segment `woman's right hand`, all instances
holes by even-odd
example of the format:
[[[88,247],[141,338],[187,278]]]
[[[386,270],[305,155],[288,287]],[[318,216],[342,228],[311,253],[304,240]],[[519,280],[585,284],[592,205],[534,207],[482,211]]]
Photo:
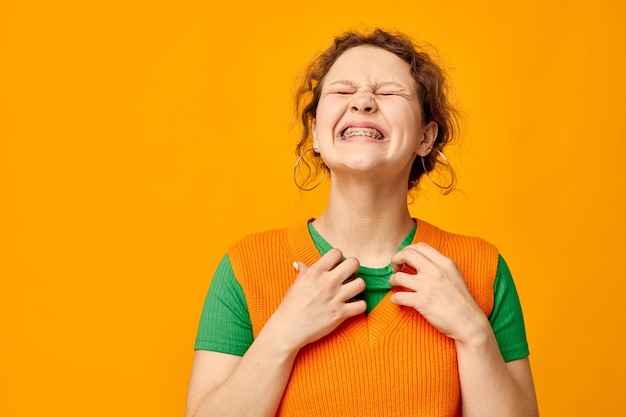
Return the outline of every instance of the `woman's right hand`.
[[[299,272],[298,276],[286,294],[281,303],[266,325],[270,325],[290,347],[297,350],[310,343],[320,339],[330,333],[346,319],[366,311],[366,302],[362,300],[351,300],[365,289],[365,283],[361,277],[348,281],[359,269],[359,261],[355,258],[349,258],[343,261],[343,253],[338,249],[331,249],[310,267],[301,262],[294,262],[294,266]]]
[[[310,267],[300,262],[293,263],[300,273],[275,311],[243,357],[208,351],[196,351],[190,380],[187,404],[187,416],[255,415],[264,416],[275,415],[291,373],[294,361],[300,348],[329,334],[347,318],[363,313],[366,309],[365,300],[350,301],[354,297],[365,289],[365,283],[360,277],[347,282],[358,270],[359,262],[354,258],[344,260],[340,250],[332,249]]]

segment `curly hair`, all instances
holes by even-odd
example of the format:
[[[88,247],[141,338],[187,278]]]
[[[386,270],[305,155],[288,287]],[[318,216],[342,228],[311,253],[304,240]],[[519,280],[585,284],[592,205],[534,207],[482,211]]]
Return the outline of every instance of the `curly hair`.
[[[296,93],[296,114],[299,118],[302,126],[302,136],[296,147],[296,155],[301,156],[311,147],[312,137],[312,124],[316,117],[317,108],[320,100],[324,79],[332,66],[343,53],[352,48],[363,45],[379,47],[394,54],[409,64],[411,73],[418,86],[418,93],[425,123],[435,121],[438,125],[438,133],[433,144],[433,150],[424,159],[425,172],[419,157],[414,161],[408,181],[408,190],[415,187],[424,173],[432,171],[439,162],[437,156],[447,144],[457,137],[459,132],[458,111],[449,99],[449,88],[444,71],[423,48],[417,45],[405,34],[388,32],[381,29],[375,29],[369,33],[347,32],[337,37],[329,48],[317,56],[309,66]],[[309,177],[312,172],[310,164],[317,170],[321,169],[328,170],[319,155],[311,152],[314,156],[307,162],[308,154],[302,159],[309,169]],[[454,186],[454,174],[448,191]]]

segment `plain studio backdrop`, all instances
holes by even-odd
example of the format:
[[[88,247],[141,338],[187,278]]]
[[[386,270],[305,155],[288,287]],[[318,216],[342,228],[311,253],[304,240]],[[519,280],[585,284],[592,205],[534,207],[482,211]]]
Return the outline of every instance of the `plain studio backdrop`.
[[[268,2],[58,1],[0,0],[0,416],[182,416],[198,318],[213,271],[228,246],[249,232],[278,227],[321,213],[328,188],[302,194],[292,183],[294,147],[300,133],[294,123],[292,98],[296,79],[315,53],[327,47],[335,35],[347,29],[380,27],[405,31],[417,40],[433,43],[452,78],[463,114],[463,137],[447,154],[458,174],[458,190],[445,197],[425,180],[411,213],[450,231],[481,236],[497,245],[512,269],[524,310],[540,409],[544,416],[618,416],[622,412],[624,291],[624,180],[626,176],[624,7],[620,1],[448,1]]]

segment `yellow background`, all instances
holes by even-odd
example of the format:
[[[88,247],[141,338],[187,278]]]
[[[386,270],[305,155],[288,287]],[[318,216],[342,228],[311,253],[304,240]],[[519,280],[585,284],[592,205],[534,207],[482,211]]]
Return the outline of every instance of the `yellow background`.
[[[296,190],[292,183],[293,149],[299,132],[291,128],[294,79],[317,51],[326,47],[334,35],[346,29],[379,26],[398,29],[435,45],[451,74],[464,112],[464,137],[449,155],[459,177],[459,191],[444,197],[426,183],[411,212],[451,231],[482,236],[498,245],[514,273],[524,309],[541,412],[545,416],[622,416],[624,302],[625,164],[625,47],[624,10],[619,1],[407,1],[309,2],[111,1],[0,1],[0,416],[182,416],[197,322],[213,270],[227,247],[245,233],[284,225],[319,213],[325,201],[325,189],[306,194]]]

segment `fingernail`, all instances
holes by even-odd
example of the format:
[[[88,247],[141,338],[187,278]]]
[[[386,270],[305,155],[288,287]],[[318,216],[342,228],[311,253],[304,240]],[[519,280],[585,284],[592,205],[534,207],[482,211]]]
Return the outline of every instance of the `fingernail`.
[[[293,263],[293,267],[294,267],[296,271],[299,271],[299,267],[298,263],[294,261]]]

